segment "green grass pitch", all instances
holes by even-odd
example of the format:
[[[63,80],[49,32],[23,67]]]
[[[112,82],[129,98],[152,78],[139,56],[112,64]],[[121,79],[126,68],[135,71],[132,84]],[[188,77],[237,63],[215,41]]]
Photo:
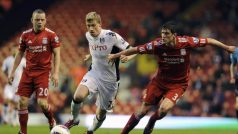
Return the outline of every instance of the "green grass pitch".
[[[206,129],[176,129],[167,130],[165,129],[158,129],[154,130],[152,134],[237,134],[238,131],[238,127],[237,129],[221,128],[210,128]],[[28,134],[49,134],[49,131],[48,126],[29,126],[28,129]],[[0,134],[17,134],[19,127],[20,126],[14,127],[13,127],[6,125],[0,125]],[[94,133],[97,134],[120,134],[121,129],[108,129],[100,128]],[[86,130],[86,128],[84,127],[75,127],[71,129],[71,134],[84,134],[84,133]],[[132,133],[129,134],[142,134],[144,130],[140,129],[136,129],[130,132]]]

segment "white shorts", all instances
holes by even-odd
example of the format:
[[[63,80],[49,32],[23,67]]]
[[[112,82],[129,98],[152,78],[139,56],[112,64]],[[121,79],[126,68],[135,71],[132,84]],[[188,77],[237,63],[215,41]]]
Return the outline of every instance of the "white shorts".
[[[96,105],[102,109],[106,110],[110,112],[112,110],[114,103],[114,101],[116,97],[119,85],[119,82],[109,82],[103,81],[94,77],[96,76],[90,71],[86,73],[80,83],[80,85],[88,86],[87,87],[89,90],[89,95],[88,97],[89,99],[96,95],[97,95],[97,98]]]
[[[17,87],[12,86],[8,84],[4,87],[4,99],[14,100],[12,101],[17,102],[19,100],[19,96],[18,96],[15,94],[17,89]]]

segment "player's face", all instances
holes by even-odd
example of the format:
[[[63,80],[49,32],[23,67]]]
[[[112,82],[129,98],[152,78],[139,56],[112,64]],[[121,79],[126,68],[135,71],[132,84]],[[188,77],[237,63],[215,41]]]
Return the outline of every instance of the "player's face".
[[[161,31],[162,43],[165,44],[173,44],[175,40],[175,37],[176,35],[172,33],[169,29],[162,29]]]
[[[91,36],[96,37],[100,34],[101,30],[101,24],[100,24],[95,20],[91,21],[86,21],[86,25],[87,29]]]
[[[36,32],[42,31],[45,27],[46,23],[46,17],[44,13],[36,13],[34,14],[33,14],[32,18],[32,22],[35,33]]]

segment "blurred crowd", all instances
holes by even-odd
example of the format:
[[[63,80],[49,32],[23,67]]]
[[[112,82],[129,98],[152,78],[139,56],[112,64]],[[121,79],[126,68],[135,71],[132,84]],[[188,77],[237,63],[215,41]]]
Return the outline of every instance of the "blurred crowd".
[[[235,45],[238,41],[238,13],[238,2],[235,0],[230,1],[224,0],[216,0],[204,1],[195,0],[196,4],[194,4],[190,1],[183,0],[183,2],[170,0],[161,0],[155,6],[155,10],[149,15],[144,17],[143,21],[139,22],[136,26],[132,26],[112,15],[109,19],[109,23],[106,29],[110,29],[120,34],[133,46],[141,45],[160,36],[160,28],[163,23],[170,20],[175,20],[175,21],[179,27],[178,35],[186,35],[200,37],[209,37],[214,38],[229,45]],[[171,116],[210,116],[231,117],[235,117],[235,98],[234,85],[230,84],[229,67],[230,62],[229,57],[229,53],[218,48],[208,46],[203,48],[196,49],[192,50],[191,59],[190,80],[188,89],[182,98],[180,99],[175,107],[171,112]],[[157,67],[157,61],[155,56],[145,55],[138,55],[136,58],[128,63],[121,63],[120,67],[121,73],[120,87],[113,113],[116,114],[130,114],[137,110],[141,103],[143,92],[144,89],[156,71]],[[85,73],[86,73],[90,62],[88,62],[76,68],[71,68],[68,74],[62,75],[59,89],[52,89],[49,99],[58,118],[60,122],[60,118],[59,114],[66,113],[70,113],[70,103],[75,89]],[[86,101],[81,111],[82,114],[90,114],[94,113],[96,108],[93,101]],[[84,53],[88,51],[88,47],[87,42],[84,36],[80,36],[77,47]],[[39,112],[39,108],[35,107],[36,102],[32,101],[31,107],[29,108],[30,112]]]

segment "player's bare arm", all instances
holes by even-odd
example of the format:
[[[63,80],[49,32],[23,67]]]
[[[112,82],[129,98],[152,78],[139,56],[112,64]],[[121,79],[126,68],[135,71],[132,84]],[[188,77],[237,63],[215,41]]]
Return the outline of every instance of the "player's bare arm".
[[[137,51],[137,47],[130,47],[130,48],[115,54],[109,54],[108,57],[109,62],[110,61],[123,55],[128,56],[139,53]]]
[[[53,84],[56,88],[58,86],[59,74],[60,59],[60,47],[55,48],[53,49],[54,59],[54,68],[53,73],[51,79],[53,83]]]
[[[10,74],[8,79],[8,83],[11,85],[14,79],[14,75],[16,70],[22,59],[24,55],[24,52],[20,51],[18,51],[16,55],[14,63],[13,68]]]
[[[234,69],[235,69],[234,65],[235,66],[232,62],[230,65],[230,83],[234,84],[235,82]]]
[[[211,38],[207,38],[208,45],[209,44],[214,45],[222,48],[231,53],[234,52],[236,47],[234,46],[230,46],[226,45],[223,43],[217,40]]]

